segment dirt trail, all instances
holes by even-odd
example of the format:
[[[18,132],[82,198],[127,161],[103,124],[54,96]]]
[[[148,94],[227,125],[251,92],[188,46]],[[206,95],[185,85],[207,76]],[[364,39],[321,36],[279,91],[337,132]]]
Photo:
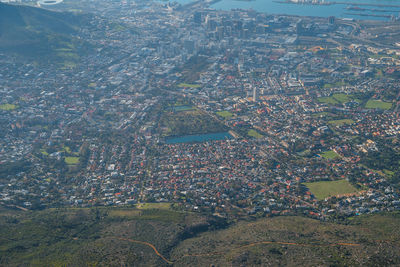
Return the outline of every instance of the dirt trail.
[[[210,253],[200,254],[186,254],[179,258],[174,261],[169,260],[164,257],[156,248],[153,244],[146,242],[132,239],[117,237],[117,239],[134,243],[145,245],[153,249],[153,250],[165,263],[172,264],[186,257],[206,257],[225,254],[231,250],[236,250],[255,246],[260,245],[270,244],[287,245],[299,246],[308,247],[319,247],[340,246],[344,246],[355,247],[360,246],[360,244],[354,243],[343,243],[321,244],[305,244],[289,242],[269,241],[265,241],[250,243],[250,244],[237,247],[223,251]]]
[[[116,239],[127,241],[134,243],[142,244],[147,246],[153,249],[156,254],[163,260],[167,263],[169,264],[173,264],[173,262],[167,259],[160,253],[158,251],[154,245],[150,243],[142,241],[136,240],[125,238],[120,238],[120,237]]]

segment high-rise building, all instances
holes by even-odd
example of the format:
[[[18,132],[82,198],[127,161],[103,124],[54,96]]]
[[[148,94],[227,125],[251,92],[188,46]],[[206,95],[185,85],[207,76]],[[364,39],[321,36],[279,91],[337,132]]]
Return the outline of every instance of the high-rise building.
[[[203,23],[202,22],[202,13],[200,12],[195,12],[193,17],[194,21],[194,23],[199,24]]]
[[[253,101],[255,102],[259,101],[259,96],[258,92],[257,87],[254,87],[253,90]]]
[[[218,27],[217,28],[217,38],[218,40],[222,40],[224,36],[224,28],[220,26]]]
[[[216,30],[217,26],[218,25],[216,21],[210,18],[207,20],[207,26],[208,30]]]
[[[184,43],[184,47],[188,53],[193,53],[195,48],[195,42],[192,40],[185,40]]]

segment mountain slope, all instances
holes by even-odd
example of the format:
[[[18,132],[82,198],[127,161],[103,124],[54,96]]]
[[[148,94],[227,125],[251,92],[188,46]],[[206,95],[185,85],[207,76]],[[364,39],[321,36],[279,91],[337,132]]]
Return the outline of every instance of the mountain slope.
[[[63,53],[68,52],[69,55],[76,59],[77,47],[81,45],[81,41],[74,37],[82,23],[84,22],[82,17],[68,13],[54,12],[39,8],[17,5],[12,5],[0,3],[0,52],[13,52],[26,57],[45,58],[63,57]]]
[[[296,216],[285,216],[259,219],[250,221],[239,221],[228,225],[224,219],[197,213],[188,213],[176,211],[171,208],[155,209],[124,207],[119,208],[113,207],[48,209],[40,211],[17,211],[0,207],[0,266],[375,266],[400,266],[400,233],[398,229],[400,222],[400,213],[396,212],[367,215],[350,218],[340,224]]]

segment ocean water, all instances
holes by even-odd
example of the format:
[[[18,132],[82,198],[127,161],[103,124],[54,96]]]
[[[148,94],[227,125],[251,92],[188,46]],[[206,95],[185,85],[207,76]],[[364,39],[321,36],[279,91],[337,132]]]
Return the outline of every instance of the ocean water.
[[[326,0],[326,2],[340,2],[340,4],[326,5],[313,5],[280,3],[274,0],[254,0],[250,1],[236,0],[222,0],[210,6],[213,8],[219,10],[244,9],[252,9],[259,12],[263,12],[269,14],[285,14],[289,15],[312,16],[325,17],[334,16],[340,18],[347,18],[375,20],[388,20],[391,18],[380,17],[351,15],[345,13],[356,13],[380,15],[391,16],[389,15],[399,16],[400,10],[400,0],[344,0],[330,1]],[[367,6],[361,4],[395,5],[399,7],[389,7]],[[172,2],[177,2],[183,5],[191,2],[191,0],[169,0]],[[367,10],[349,10],[345,8],[356,6]],[[349,5],[350,3],[360,4],[362,5]]]

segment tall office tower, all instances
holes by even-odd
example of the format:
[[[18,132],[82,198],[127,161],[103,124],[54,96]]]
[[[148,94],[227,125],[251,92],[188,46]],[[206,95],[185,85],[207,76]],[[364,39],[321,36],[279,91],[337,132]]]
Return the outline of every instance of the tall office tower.
[[[253,90],[253,101],[255,102],[259,101],[259,97],[257,87],[254,87]]]
[[[202,22],[202,16],[201,12],[195,12],[193,17],[194,21],[194,23],[199,24],[203,23]]]
[[[194,52],[195,46],[195,42],[192,40],[185,40],[184,43],[184,47],[189,54],[190,52],[190,54]]]

